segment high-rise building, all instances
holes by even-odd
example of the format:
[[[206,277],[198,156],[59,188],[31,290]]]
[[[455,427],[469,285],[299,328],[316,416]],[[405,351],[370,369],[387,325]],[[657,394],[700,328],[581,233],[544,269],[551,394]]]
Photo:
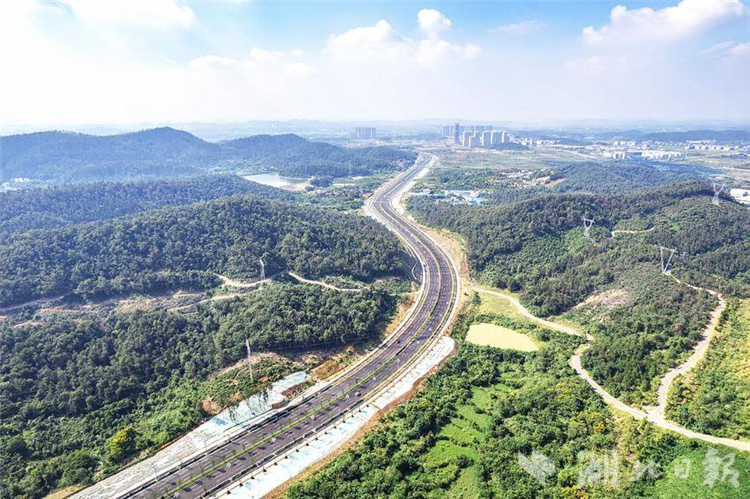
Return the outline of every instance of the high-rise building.
[[[505,143],[509,141],[507,132],[504,129],[501,133],[501,143]]]
[[[470,136],[469,140],[468,147],[479,147],[479,143],[480,139],[478,134],[475,132]]]
[[[491,134],[490,143],[492,145],[501,143],[501,132],[499,131],[491,131],[490,134]]]
[[[492,144],[491,137],[492,139],[492,134],[493,132],[489,130],[486,130],[482,132],[481,137],[481,144],[483,147],[487,147],[491,145]]]
[[[376,128],[372,127],[356,127],[354,131],[352,132],[351,137],[354,139],[358,139],[362,140],[369,139],[374,139],[376,136]]]
[[[452,134],[452,128],[450,125],[446,125],[441,127],[441,135],[445,137],[450,137]]]
[[[458,145],[459,144],[460,130],[460,124],[459,122],[455,122],[453,129],[453,138],[454,144]]]
[[[466,147],[471,147],[471,140],[474,136],[474,132],[472,131],[468,131],[468,130],[463,132],[463,134],[461,144]]]

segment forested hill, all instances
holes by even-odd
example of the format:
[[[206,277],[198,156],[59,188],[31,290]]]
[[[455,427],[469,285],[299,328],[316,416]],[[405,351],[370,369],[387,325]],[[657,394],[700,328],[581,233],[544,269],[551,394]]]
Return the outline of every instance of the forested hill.
[[[490,284],[513,289],[523,289],[530,303],[536,305],[541,313],[559,313],[583,300],[595,287],[595,283],[613,280],[612,268],[602,268],[596,280],[579,279],[573,273],[564,279],[560,276],[568,266],[579,266],[592,249],[605,253],[616,243],[609,233],[613,229],[653,229],[643,235],[651,245],[640,253],[622,257],[631,264],[638,261],[650,261],[659,266],[657,244],[675,248],[681,253],[680,270],[694,276],[697,282],[745,293],[750,289],[750,211],[725,199],[719,208],[711,204],[712,189],[707,185],[691,182],[617,196],[570,194],[543,197],[506,205],[481,207],[452,206],[422,198],[410,198],[410,208],[429,224],[444,227],[459,233],[467,238],[473,270]],[[587,248],[581,244],[583,216],[596,220],[592,232],[598,245]],[[556,276],[556,289],[554,293],[538,284],[541,276]]]
[[[197,175],[216,168],[226,171],[234,171],[251,167],[257,170],[272,171],[295,176],[323,175],[336,177],[350,174],[365,175],[381,170],[398,168],[411,164],[415,157],[414,153],[385,147],[348,149],[324,143],[312,142],[295,135],[261,135],[220,143],[207,142],[186,132],[166,127],[118,135],[100,136],[54,131],[7,136],[0,138],[3,153],[0,157],[0,180],[23,177],[36,181],[66,183],[116,179],[174,177]]]
[[[218,283],[213,273],[255,279],[259,274],[259,258],[263,258],[268,276],[285,269],[311,276],[340,274],[367,279],[401,270],[398,240],[384,228],[371,220],[353,215],[344,215],[288,203],[236,196],[203,203],[148,212],[112,220],[54,229],[47,229],[12,235],[0,242],[0,306],[20,303],[42,297],[72,293],[84,297],[106,296],[138,291],[153,291],[175,286],[204,288]]]
[[[344,177],[350,175],[360,176],[369,175],[375,172],[402,169],[412,164],[416,158],[416,153],[385,147],[345,148],[322,142],[299,141],[299,137],[292,135],[291,147],[280,148],[277,152],[262,156],[254,154],[248,154],[244,157],[251,165],[272,170],[286,176],[308,177],[316,175],[323,175],[335,177]]]
[[[182,180],[169,180],[126,182],[102,182],[91,184],[80,184],[48,188],[11,191],[0,194],[0,234],[4,235],[34,229],[58,227],[71,224],[109,219],[164,207],[187,204],[241,194],[251,194],[267,199],[292,200],[296,195],[287,191],[266,186],[231,175],[211,175]]]
[[[549,179],[554,182],[554,191],[561,192],[620,193],[682,182],[692,179],[691,175],[687,174],[663,171],[647,165],[631,164],[612,164],[604,165],[592,162],[585,162],[571,165],[556,171]]]
[[[597,339],[583,357],[583,364],[595,379],[616,396],[631,404],[653,404],[659,380],[667,370],[683,361],[700,337],[716,300],[709,293],[690,288],[662,274],[659,245],[678,250],[671,269],[674,276],[692,284],[739,295],[750,295],[750,210],[724,199],[718,207],[711,203],[712,188],[698,183],[685,183],[622,195],[559,194],[504,205],[481,207],[452,206],[422,197],[410,199],[410,209],[429,224],[445,227],[462,235],[468,242],[471,266],[478,279],[486,284],[519,292],[522,301],[540,315],[566,314],[571,319],[584,325]],[[594,219],[589,239],[584,236],[582,217]],[[614,230],[634,231],[613,234]]]
[[[97,136],[77,133],[54,131],[9,136],[0,138],[0,143],[3,153],[0,157],[0,179],[19,177],[47,180],[53,179],[67,182],[85,179],[105,179],[124,178],[132,176],[147,177],[181,176],[199,174],[199,169],[211,166],[221,155],[220,146],[202,140],[186,132],[168,128],[158,128],[138,132],[107,136]]]

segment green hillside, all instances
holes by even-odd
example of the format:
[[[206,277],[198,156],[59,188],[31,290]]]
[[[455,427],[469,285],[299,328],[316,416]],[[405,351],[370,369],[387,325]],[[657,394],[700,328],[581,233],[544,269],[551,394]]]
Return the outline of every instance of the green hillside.
[[[263,258],[268,276],[286,269],[310,276],[340,274],[365,279],[401,271],[400,247],[396,238],[373,220],[293,204],[250,197],[231,197],[203,203],[163,209],[112,220],[13,235],[0,241],[0,305],[11,305],[47,296],[70,294],[86,298],[119,295],[132,292],[156,291],[179,286],[202,289],[218,284],[215,273],[250,279],[259,276],[259,259]]]
[[[267,199],[292,200],[295,196],[291,193],[245,180],[239,177],[226,175],[213,175],[181,180],[142,181],[132,182],[103,182],[92,184],[62,186],[49,188],[20,190],[0,193],[0,234],[8,234],[35,229],[59,227],[72,224],[109,219],[170,206],[190,204],[239,194],[254,195]]]

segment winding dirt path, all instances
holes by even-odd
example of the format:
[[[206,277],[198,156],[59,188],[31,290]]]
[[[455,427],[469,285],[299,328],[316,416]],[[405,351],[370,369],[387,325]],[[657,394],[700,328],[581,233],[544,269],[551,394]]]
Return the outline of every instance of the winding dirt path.
[[[569,364],[581,378],[585,380],[607,404],[638,419],[645,419],[657,426],[680,434],[687,437],[710,443],[723,445],[744,451],[750,451],[750,442],[718,437],[692,431],[666,419],[665,412],[669,387],[678,376],[688,372],[696,366],[705,355],[711,340],[715,335],[720,317],[726,306],[726,302],[720,293],[683,282],[669,274],[677,282],[697,290],[703,290],[717,297],[720,304],[714,309],[701,339],[694,348],[693,354],[682,364],[671,370],[662,378],[659,388],[657,406],[642,410],[628,405],[613,396],[594,380],[588,372],[582,367],[581,356],[590,346],[594,339],[591,335],[585,334],[569,326],[557,323],[535,316],[514,297],[505,293],[480,287],[474,287],[477,291],[498,296],[507,300],[525,317],[550,329],[586,338],[588,342],[577,349],[569,360]]]
[[[215,275],[221,279],[223,285],[231,287],[244,288],[249,288],[257,286],[263,283],[270,282],[270,278],[263,280],[252,281],[248,282],[238,281],[228,277],[220,274]]]
[[[314,284],[329,289],[342,292],[360,292],[363,290],[356,288],[341,288],[324,282],[320,280],[312,280],[304,278],[292,272],[287,272],[290,276],[301,282],[309,284]]]
[[[630,230],[626,229],[612,230],[611,233],[611,237],[614,238],[619,234],[636,234],[647,233],[652,231],[656,228],[654,227],[650,227],[652,228],[641,230]]]
[[[712,312],[708,323],[701,338],[695,346],[693,352],[687,360],[682,364],[669,371],[661,380],[658,390],[657,405],[653,407],[646,408],[650,420],[658,421],[667,425],[668,422],[665,414],[669,389],[676,378],[692,370],[706,355],[710,342],[716,334],[721,316],[726,307],[726,302],[722,295],[716,291],[695,286],[681,281],[670,273],[669,275],[678,283],[699,291],[704,291],[718,298],[719,304]]]

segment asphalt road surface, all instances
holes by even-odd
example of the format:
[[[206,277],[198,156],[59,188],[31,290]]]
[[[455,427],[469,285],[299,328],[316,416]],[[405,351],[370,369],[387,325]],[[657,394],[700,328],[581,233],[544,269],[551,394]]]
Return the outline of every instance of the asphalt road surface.
[[[215,447],[163,475],[157,475],[136,489],[123,492],[117,496],[142,498],[165,497],[188,498],[209,496],[240,480],[245,475],[268,464],[277,456],[332,426],[346,416],[347,412],[366,402],[369,396],[390,382],[408,368],[442,330],[449,320],[457,299],[457,278],[447,255],[418,228],[391,207],[390,201],[406,183],[413,179],[425,161],[421,156],[417,165],[378,190],[369,201],[372,211],[393,231],[399,236],[413,254],[417,255],[422,264],[422,292],[414,309],[397,331],[366,360],[325,388],[294,406],[248,429],[231,440]]]

